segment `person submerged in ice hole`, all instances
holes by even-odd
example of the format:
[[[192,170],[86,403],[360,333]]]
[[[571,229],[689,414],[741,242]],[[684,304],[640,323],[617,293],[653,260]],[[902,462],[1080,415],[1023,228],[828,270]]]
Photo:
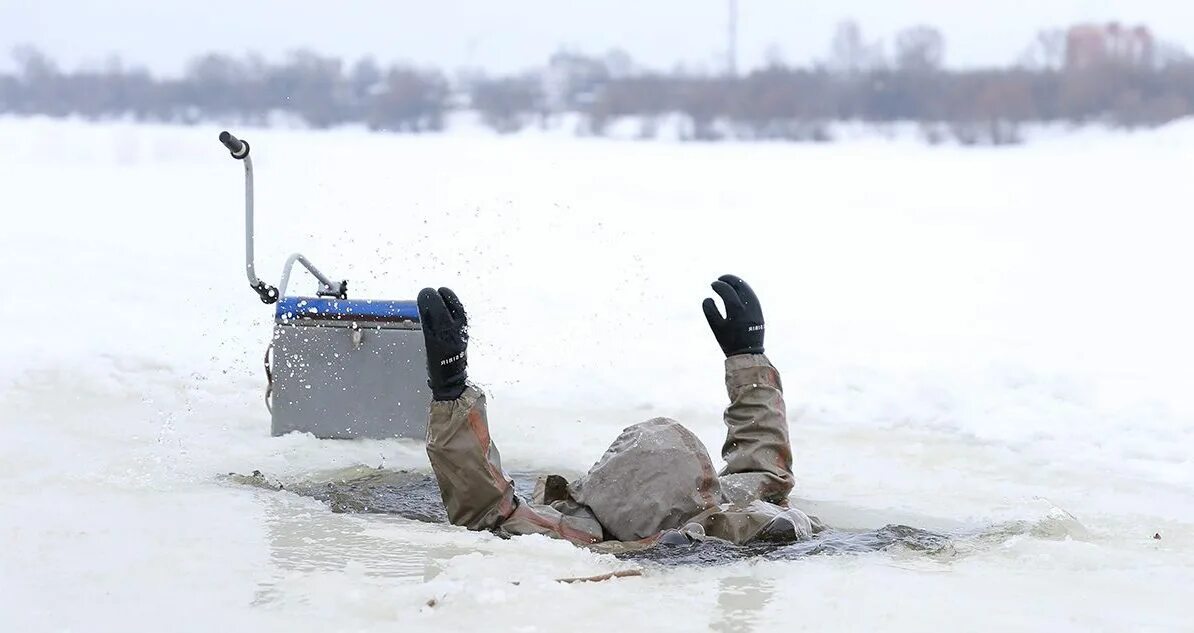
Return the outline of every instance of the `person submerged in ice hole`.
[[[823,529],[820,521],[787,504],[794,481],[788,425],[780,375],[764,354],[764,320],[758,297],[744,280],[727,274],[711,284],[726,306],[724,318],[711,297],[704,300],[703,310],[716,339],[725,354],[725,381],[730,402],[723,415],[728,433],[721,452],[727,466],[715,473],[708,451],[695,434],[673,419],[655,418],[626,428],[585,476],[570,483],[557,474],[539,479],[532,499],[516,492],[511,478],[504,471],[488,425],[485,394],[467,381],[467,317],[459,297],[449,288],[421,290],[417,301],[426,344],[429,382],[432,391],[426,448],[450,523],[473,530],[490,530],[511,535],[542,534],[585,545],[613,541],[646,545],[719,539],[736,544],[804,541]]]

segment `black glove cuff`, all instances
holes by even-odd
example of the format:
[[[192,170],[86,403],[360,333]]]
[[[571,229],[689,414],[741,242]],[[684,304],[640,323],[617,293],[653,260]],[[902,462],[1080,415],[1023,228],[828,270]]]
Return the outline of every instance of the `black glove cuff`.
[[[433,400],[438,401],[453,401],[459,399],[467,387],[466,382],[462,382],[458,385],[445,386],[438,388],[432,387],[433,396]]]
[[[455,370],[445,375],[434,373],[429,377],[428,384],[432,391],[433,399],[437,401],[448,401],[458,399],[467,387],[467,373],[464,363],[460,362]]]

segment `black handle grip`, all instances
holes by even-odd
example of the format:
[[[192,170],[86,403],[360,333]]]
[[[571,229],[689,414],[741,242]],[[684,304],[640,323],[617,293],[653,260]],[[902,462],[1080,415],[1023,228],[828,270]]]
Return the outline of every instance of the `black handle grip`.
[[[219,136],[220,141],[230,152],[233,158],[240,160],[248,156],[250,149],[249,145],[246,141],[240,140],[227,131],[222,131]]]

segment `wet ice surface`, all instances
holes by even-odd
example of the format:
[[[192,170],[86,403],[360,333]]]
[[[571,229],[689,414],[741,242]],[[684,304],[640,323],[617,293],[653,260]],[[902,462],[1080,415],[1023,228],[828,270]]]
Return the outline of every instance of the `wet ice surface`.
[[[673,416],[695,432],[716,458],[725,396],[719,354],[698,307],[711,278],[733,271],[758,288],[768,317],[768,354],[783,373],[796,456],[794,503],[838,530],[794,549],[719,551],[716,546],[616,557],[541,537],[502,538],[362,507],[434,515],[433,494],[387,496],[385,486],[311,491],[325,500],[237,483],[226,474],[260,471],[279,481],[327,483],[329,472],[430,472],[422,445],[401,441],[323,442],[308,436],[269,437],[261,363],[272,320],[243,280],[241,171],[214,140],[218,129],[0,119],[0,247],[5,269],[33,275],[0,308],[0,631],[169,631],[748,630],[1190,630],[1194,577],[1194,377],[1194,294],[1184,291],[1194,268],[1188,170],[1194,127],[1185,123],[1150,134],[1076,137],[1019,148],[974,151],[861,141],[831,146],[634,144],[572,139],[375,136],[358,132],[241,131],[253,144],[258,175],[258,272],[271,278],[290,251],[301,250],[360,297],[411,299],[423,285],[452,285],[472,312],[471,373],[489,393],[492,433],[510,472],[584,473],[623,427],[658,415]],[[641,577],[564,586],[555,579],[639,569]],[[874,550],[837,555],[803,549]]]

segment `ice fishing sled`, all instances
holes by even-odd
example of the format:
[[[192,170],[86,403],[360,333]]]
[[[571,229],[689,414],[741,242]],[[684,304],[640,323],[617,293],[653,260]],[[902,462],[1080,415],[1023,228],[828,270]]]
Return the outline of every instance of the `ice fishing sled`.
[[[267,380],[266,405],[271,415],[271,433],[276,436],[296,431],[330,439],[424,437],[430,393],[426,383],[426,358],[416,301],[349,299],[347,280],[333,282],[300,253],[293,253],[285,262],[278,287],[270,286],[256,276],[254,262],[254,213],[253,170],[249,144],[226,131],[218,137],[234,159],[242,161],[245,171],[245,269],[251,287],[263,303],[274,306],[274,333],[264,361]],[[313,295],[289,295],[289,281],[295,264],[301,265],[318,283]]]

